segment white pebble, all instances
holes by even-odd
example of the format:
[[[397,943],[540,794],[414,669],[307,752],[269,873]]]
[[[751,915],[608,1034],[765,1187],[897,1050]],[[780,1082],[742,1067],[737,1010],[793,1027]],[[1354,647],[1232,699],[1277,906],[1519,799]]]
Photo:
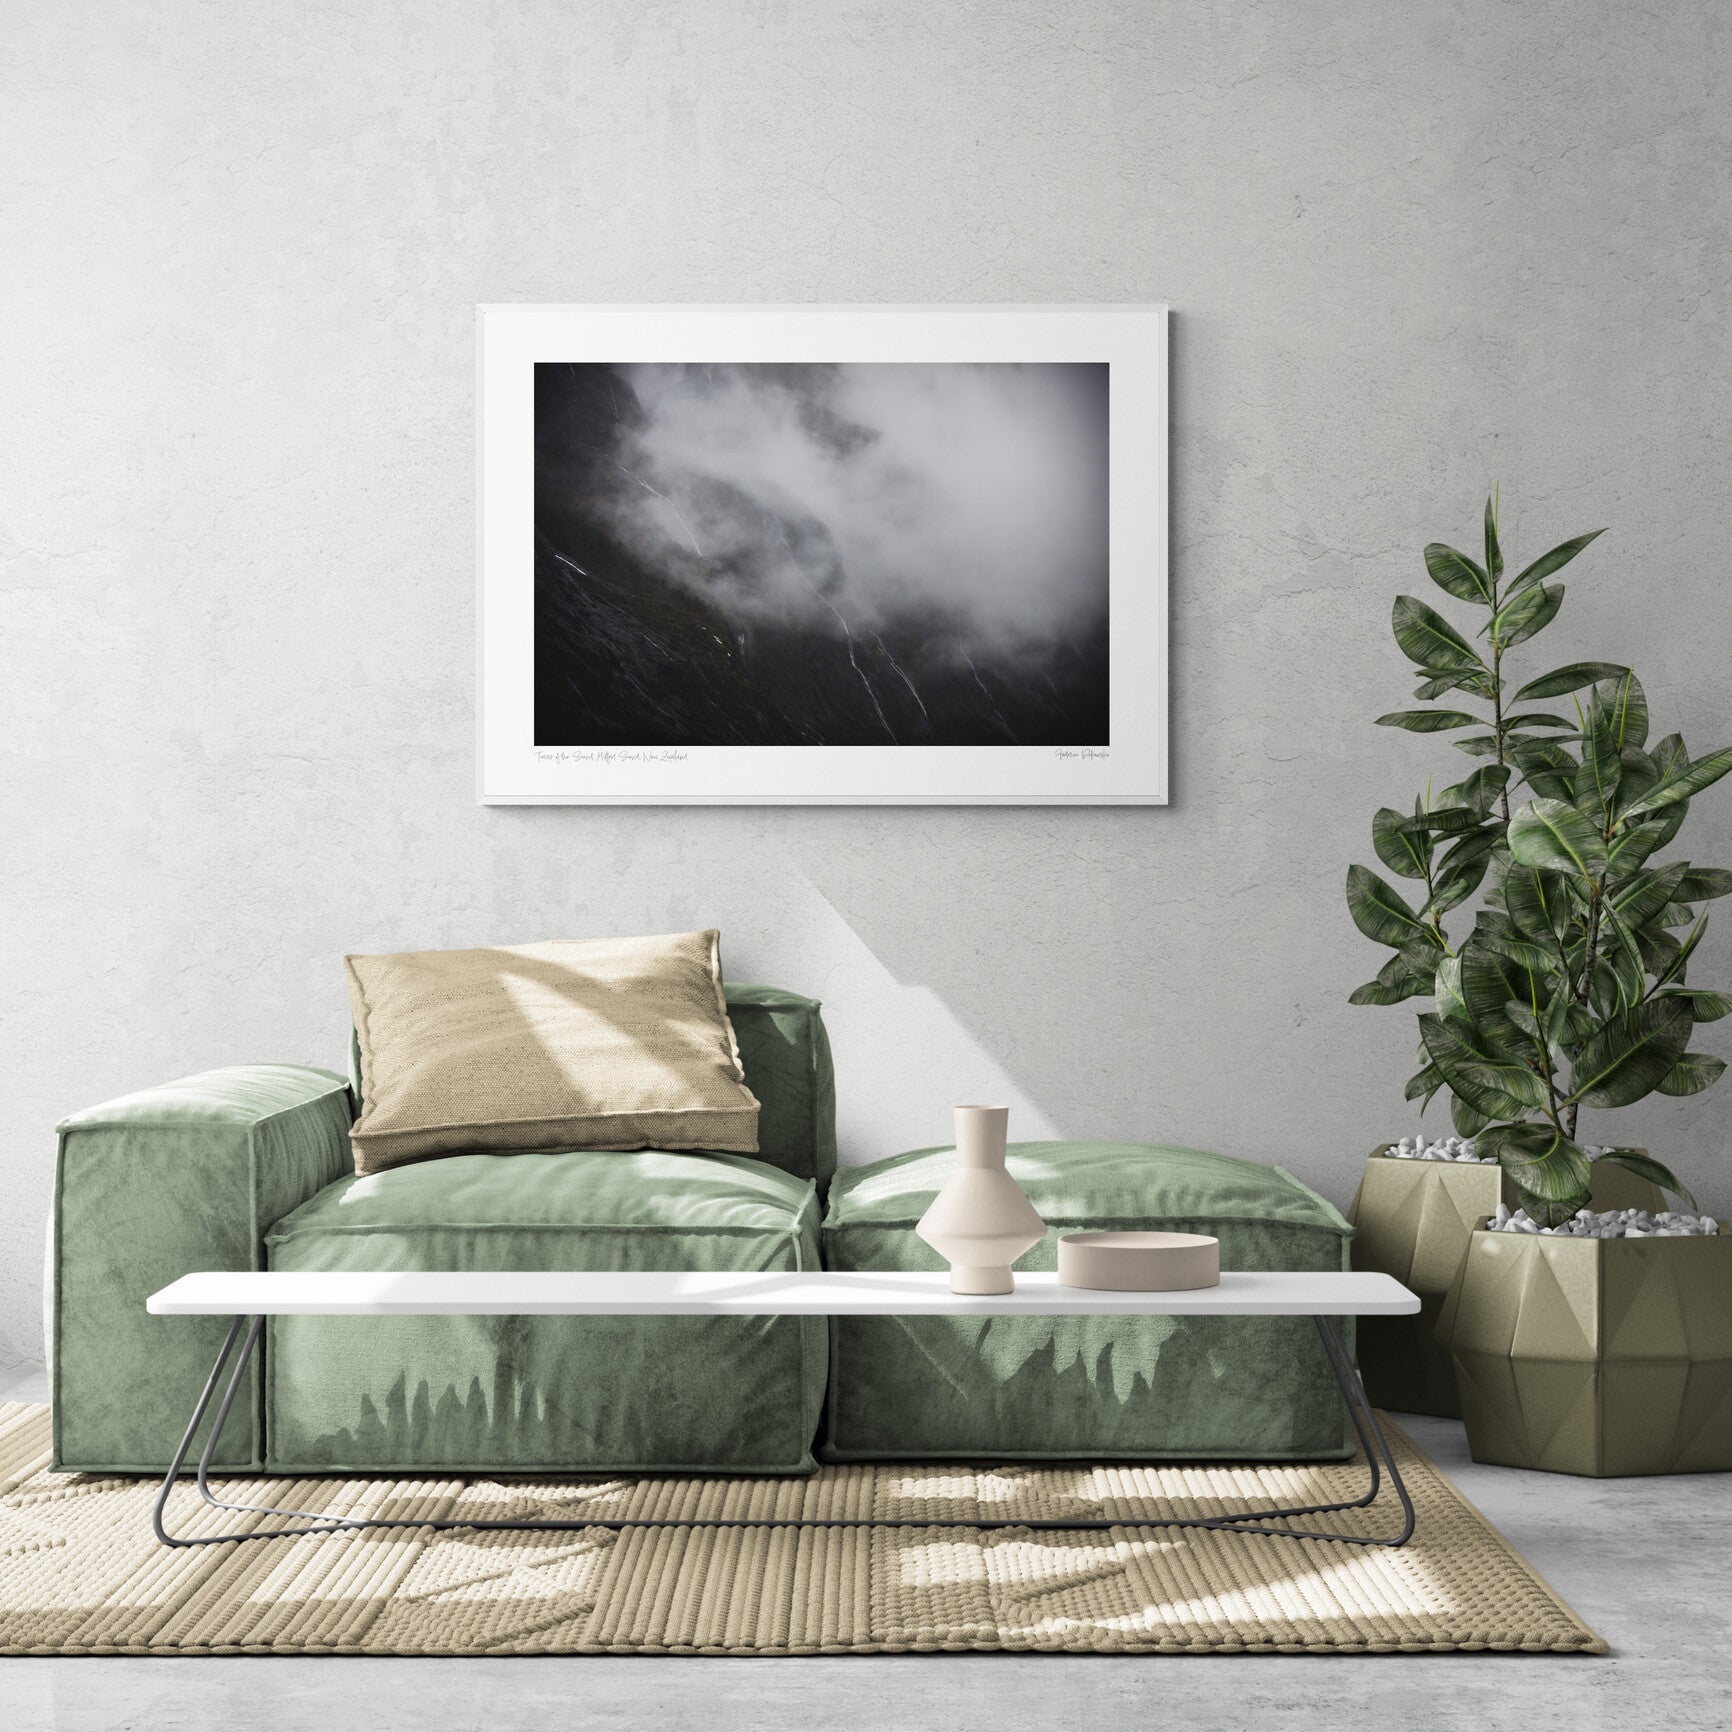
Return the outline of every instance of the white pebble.
[[[1473,1140],[1453,1135],[1439,1140],[1428,1140],[1422,1133],[1403,1137],[1386,1151],[1390,1158],[1439,1161],[1482,1162]],[[1482,1164],[1495,1164],[1494,1157],[1485,1157]]]
[[[1718,1232],[1718,1224],[1712,1217],[1669,1211],[1656,1214],[1634,1209],[1596,1213],[1588,1208],[1579,1209],[1571,1220],[1553,1228],[1540,1227],[1522,1208],[1512,1214],[1502,1202],[1489,1225],[1490,1230],[1600,1239],[1706,1235]]]

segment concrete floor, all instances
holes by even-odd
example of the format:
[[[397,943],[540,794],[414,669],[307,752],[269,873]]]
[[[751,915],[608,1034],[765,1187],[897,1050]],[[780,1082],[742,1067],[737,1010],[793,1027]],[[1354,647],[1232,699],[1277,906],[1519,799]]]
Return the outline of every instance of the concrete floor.
[[[990,1727],[993,1732],[1058,1732],[1070,1726],[1184,1726],[1187,1732],[1269,1732],[1326,1727],[1332,1732],[1521,1728],[1523,1732],[1635,1732],[1652,1725],[1679,1732],[1732,1727],[1732,1475],[1595,1482],[1474,1465],[1457,1423],[1415,1417],[1404,1422],[1412,1435],[1614,1649],[1611,1659],[1531,1656],[1233,1657],[1100,1658],[976,1655],[743,1660],[627,1658],[456,1660],[362,1659],[0,1659],[0,1723],[13,1732],[171,1729],[175,1732],[321,1732],[352,1724],[383,1732],[486,1727],[629,1727],[639,1732],[799,1732],[828,1725],[874,1732]],[[0,1376],[0,1399],[45,1400],[42,1376]]]

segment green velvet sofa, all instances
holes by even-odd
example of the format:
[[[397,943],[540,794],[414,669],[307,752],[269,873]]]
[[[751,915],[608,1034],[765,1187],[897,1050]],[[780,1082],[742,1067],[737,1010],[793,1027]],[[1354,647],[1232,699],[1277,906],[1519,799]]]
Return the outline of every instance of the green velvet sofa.
[[[146,1296],[191,1269],[797,1269],[941,1267],[911,1229],[945,1175],[943,1151],[922,1151],[835,1175],[834,1090],[828,1041],[816,1001],[774,989],[730,984],[726,995],[749,1085],[762,1104],[757,1157],[660,1151],[450,1156],[358,1178],[347,1141],[359,1083],[314,1067],[268,1064],[213,1071],[76,1114],[61,1124],[46,1298],[56,1469],[149,1472],[166,1466],[226,1329],[222,1320],[150,1317]],[[808,1473],[819,1459],[1173,1457],[1335,1458],[1349,1452],[1340,1401],[1312,1331],[1286,1319],[1225,1319],[415,1318],[273,1318],[219,1445],[219,1468],[267,1473],[604,1470]],[[1011,1167],[1052,1229],[1020,1266],[1053,1268],[1057,1232],[1073,1225],[1205,1226],[1221,1235],[1224,1267],[1345,1268],[1351,1229],[1328,1204],[1275,1168],[1150,1145],[1035,1144],[1012,1149]]]
[[[823,1453],[837,1462],[912,1458],[1327,1459],[1353,1453],[1341,1398],[1310,1318],[926,1318],[834,1318]],[[1020,1270],[1055,1270],[1059,1235],[1084,1229],[1206,1232],[1219,1237],[1223,1269],[1341,1270],[1349,1267],[1350,1227],[1329,1203],[1280,1169],[1189,1149],[1145,1144],[1012,1144],[1006,1164],[1048,1227],[1045,1237],[1016,1263]],[[952,1168],[946,1147],[913,1152],[837,1175],[821,1230],[824,1267],[849,1270],[944,1269],[945,1263],[912,1230]]]

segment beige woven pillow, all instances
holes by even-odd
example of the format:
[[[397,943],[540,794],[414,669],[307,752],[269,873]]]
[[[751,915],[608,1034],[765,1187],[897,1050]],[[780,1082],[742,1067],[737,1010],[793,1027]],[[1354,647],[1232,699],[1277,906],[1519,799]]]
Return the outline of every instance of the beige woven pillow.
[[[646,1148],[756,1153],[759,1104],[747,1088],[721,985],[718,932],[708,931],[668,936],[345,957],[361,1060],[363,1109],[351,1132],[356,1171],[365,1175],[419,1159],[452,1153]]]

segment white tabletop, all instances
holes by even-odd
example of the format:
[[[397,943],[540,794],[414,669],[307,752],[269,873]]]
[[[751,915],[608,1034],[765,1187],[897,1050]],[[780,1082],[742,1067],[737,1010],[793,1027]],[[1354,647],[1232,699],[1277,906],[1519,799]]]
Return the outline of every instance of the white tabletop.
[[[1116,1292],[1065,1287],[1050,1273],[1017,1273],[1014,1294],[986,1297],[952,1295],[944,1273],[550,1272],[541,1271],[389,1272],[235,1271],[190,1273],[149,1297],[147,1310],[156,1315],[942,1315],[988,1317],[1030,1315],[1392,1315],[1416,1313],[1421,1301],[1392,1277],[1374,1272],[1223,1272],[1219,1287],[1173,1292]]]

